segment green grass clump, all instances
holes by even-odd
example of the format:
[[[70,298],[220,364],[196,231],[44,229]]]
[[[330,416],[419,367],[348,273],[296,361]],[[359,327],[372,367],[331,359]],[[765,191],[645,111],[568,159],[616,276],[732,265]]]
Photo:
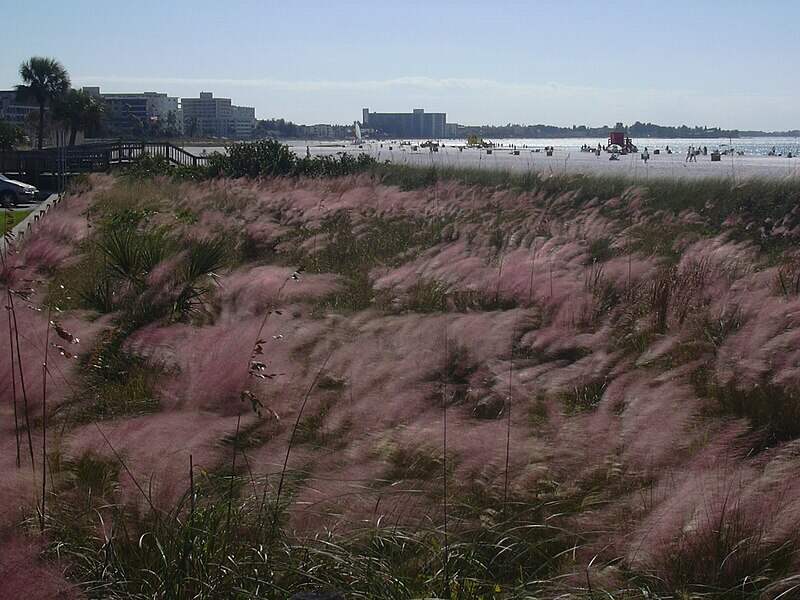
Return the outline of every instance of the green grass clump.
[[[449,290],[448,286],[435,280],[428,280],[422,279],[410,287],[407,293],[407,298],[405,306],[409,311],[422,313],[437,312],[443,312],[447,310],[447,299]]]
[[[418,252],[431,247],[440,241],[446,222],[440,219],[424,220],[405,218],[390,218],[379,216],[368,216],[357,227],[348,211],[340,211],[324,218],[319,229],[299,231],[294,235],[304,241],[318,236],[321,240],[318,248],[315,243],[309,250],[298,249],[291,257],[292,264],[300,264],[308,271],[318,273],[335,273],[342,276],[342,284],[339,290],[324,299],[317,308],[317,312],[326,309],[342,312],[363,310],[373,305],[377,299],[371,275],[372,270],[382,265],[395,266],[413,258]]]
[[[614,256],[615,252],[613,247],[611,238],[607,237],[603,237],[592,240],[589,245],[588,252],[588,256],[585,264],[592,264],[605,262]]]
[[[98,193],[87,213],[88,217],[94,227],[102,227],[109,223],[118,222],[128,216],[132,221],[128,225],[138,225],[146,216],[163,211],[174,205],[180,196],[180,185],[167,179],[151,178],[137,179],[116,178],[113,186]]]
[[[162,370],[144,359],[123,349],[126,332],[119,330],[107,330],[100,334],[93,350],[80,358],[81,385],[56,416],[74,423],[84,423],[123,416],[149,413],[158,410],[159,403],[154,390],[155,383]]]
[[[769,515],[749,515],[733,497],[726,497],[716,514],[705,514],[695,526],[682,532],[657,552],[655,557],[643,572],[634,576],[634,581],[641,581],[659,597],[706,598],[717,600],[757,600],[768,597],[790,597],[783,593],[790,588],[793,561],[800,545],[797,531],[775,538],[767,533]]]
[[[559,394],[559,399],[563,404],[566,414],[573,415],[590,411],[596,408],[601,401],[609,382],[606,377],[596,379],[585,384],[577,385],[570,389]]]
[[[327,397],[322,401],[316,411],[301,418],[296,431],[294,440],[295,444],[309,444],[316,447],[327,447],[335,449],[343,449],[347,444],[346,435],[352,427],[352,421],[345,419],[336,429],[330,429],[325,427],[326,418],[336,402],[336,398]]]
[[[757,385],[740,386],[734,379],[722,385],[711,382],[705,385],[707,395],[715,401],[717,413],[747,419],[752,429],[761,435],[763,445],[767,447],[783,442],[800,438],[800,390],[772,383],[766,378]]]
[[[432,374],[431,379],[432,381],[455,385],[465,385],[469,383],[471,376],[478,370],[478,365],[471,356],[467,347],[461,344],[454,344],[450,342],[443,366]]]
[[[53,478],[50,496],[47,502],[47,525],[52,535],[59,542],[50,547],[49,555],[57,557],[61,556],[60,548],[75,545],[83,545],[87,540],[87,536],[97,525],[98,511],[114,502],[117,494],[121,468],[118,462],[92,452],[88,452],[78,457],[68,459],[55,452],[49,456],[50,473]],[[67,575],[79,576],[80,567],[67,564]]]
[[[446,588],[450,597],[468,600],[515,597],[519,593],[541,590],[544,580],[569,561],[567,551],[575,542],[548,517],[556,509],[541,502],[508,501],[505,512],[491,507],[499,502],[455,501],[452,508],[455,520],[448,534],[447,553],[443,554],[443,531],[437,527],[361,526],[339,533],[329,532],[310,538],[293,537],[286,527],[288,502],[275,509],[271,482],[260,478],[250,485],[233,488],[212,480],[211,475],[196,472],[193,486],[170,507],[133,510],[118,503],[117,485],[122,469],[103,458],[87,455],[75,461],[60,463],[57,491],[52,494],[47,522],[48,553],[65,561],[68,576],[91,598],[188,598],[255,597],[279,600],[305,590],[341,590],[347,597],[401,599],[438,596]],[[428,469],[441,468],[435,460],[416,469],[413,457],[402,455],[403,471],[427,476]]]
[[[613,558],[624,589],[604,589],[601,583],[589,580],[594,592],[562,580],[564,572],[594,578],[605,564],[600,558],[591,573],[582,571],[574,559],[588,540],[570,533],[565,525],[572,516],[613,500],[613,493],[632,493],[651,484],[601,470],[575,488],[542,485],[538,499],[504,498],[495,489],[455,482],[449,504],[450,518],[446,547],[443,528],[420,523],[412,528],[395,523],[384,526],[357,526],[308,538],[294,536],[287,527],[290,502],[281,503],[276,513],[270,479],[255,478],[246,485],[233,485],[196,470],[192,486],[169,507],[150,508],[146,489],[144,508],[135,510],[118,503],[118,484],[124,465],[89,453],[71,461],[50,458],[56,472],[46,525],[48,554],[64,561],[67,576],[90,598],[143,598],[208,599],[224,597],[255,597],[279,600],[301,591],[340,590],[347,597],[401,599],[441,597],[463,600],[572,597],[579,598],[707,598],[715,600],[754,600],[787,590],[793,557],[798,548],[796,534],[774,539],[767,535],[766,516],[749,517],[732,502],[679,534],[633,572]],[[442,473],[434,451],[395,450],[390,454],[400,476],[426,482]]]
[[[548,407],[544,398],[538,395],[528,406],[528,423],[535,429],[540,427],[547,423],[549,419],[549,412]]]
[[[464,290],[454,289],[449,285],[434,279],[420,279],[415,283],[404,293],[399,294],[400,303],[396,304],[397,300],[393,299],[394,295],[391,290],[384,291],[376,296],[376,301],[380,307],[390,311],[404,310],[417,313],[454,312],[467,312],[509,310],[517,307],[517,301],[513,298],[503,296],[496,291],[476,290]]]
[[[389,467],[384,476],[387,481],[394,482],[399,480],[410,479],[428,480],[441,475],[443,466],[443,459],[440,452],[433,448],[425,447],[419,447],[413,448],[401,446],[395,446],[389,454],[388,459]],[[448,459],[448,467],[452,466],[452,461]]]

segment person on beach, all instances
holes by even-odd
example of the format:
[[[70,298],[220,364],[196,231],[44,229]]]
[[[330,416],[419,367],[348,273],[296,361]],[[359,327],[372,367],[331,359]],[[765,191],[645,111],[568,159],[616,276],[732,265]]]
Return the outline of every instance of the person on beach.
[[[692,148],[691,146],[687,149],[687,153],[686,157],[685,162],[689,162],[691,160],[692,152]]]

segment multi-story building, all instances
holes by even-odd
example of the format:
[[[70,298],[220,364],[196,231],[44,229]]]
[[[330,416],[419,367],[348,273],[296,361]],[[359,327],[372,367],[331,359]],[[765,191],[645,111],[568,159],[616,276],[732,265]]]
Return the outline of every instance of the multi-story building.
[[[107,128],[112,135],[141,135],[152,131],[156,128],[166,131],[182,132],[183,125],[177,97],[171,97],[164,93],[151,92],[133,93],[101,93],[100,87],[83,87],[83,91],[102,100],[106,108],[105,115]]]
[[[0,91],[0,121],[4,121],[19,126],[25,123],[31,113],[38,113],[38,107],[34,103],[19,101],[16,90],[9,90],[7,91]]]
[[[333,139],[336,135],[336,127],[329,124],[315,124],[313,125],[306,125],[298,126],[300,137],[312,139]]]
[[[457,123],[445,123],[445,138],[456,138],[463,137],[460,130],[464,127]]]
[[[230,98],[214,98],[212,92],[201,92],[199,98],[181,98],[181,104],[185,133],[190,136],[207,137],[221,137],[244,138],[251,137],[256,124],[254,107],[244,107],[232,105]]]
[[[232,105],[232,115],[231,136],[240,139],[244,139],[251,138],[255,129],[256,124],[255,107],[249,107]]]
[[[420,139],[431,138],[445,138],[446,113],[425,113],[424,109],[415,109],[410,113],[377,113],[371,112],[365,107],[362,111],[362,126],[389,136],[401,138],[416,138]]]
[[[212,92],[201,92],[198,98],[181,98],[181,107],[183,112],[184,130],[188,136],[211,137],[227,137],[232,114],[232,107],[231,100],[226,98],[214,98]]]

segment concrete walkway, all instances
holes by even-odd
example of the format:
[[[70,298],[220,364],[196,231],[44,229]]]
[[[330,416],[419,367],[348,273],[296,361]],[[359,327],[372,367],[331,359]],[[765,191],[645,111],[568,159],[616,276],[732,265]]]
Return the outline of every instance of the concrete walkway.
[[[0,252],[5,252],[8,245],[12,246],[23,241],[36,227],[42,218],[56,205],[60,202],[61,196],[54,193],[49,196],[42,202],[35,206],[30,214],[13,228],[8,234],[4,235],[0,241]]]

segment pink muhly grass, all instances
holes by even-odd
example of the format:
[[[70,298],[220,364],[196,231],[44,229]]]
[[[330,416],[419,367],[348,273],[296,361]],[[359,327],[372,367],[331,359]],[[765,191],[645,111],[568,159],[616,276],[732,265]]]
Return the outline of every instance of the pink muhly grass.
[[[53,240],[40,235],[26,243],[22,249],[20,257],[25,264],[41,271],[50,271],[55,269],[61,265],[70,256],[72,252],[70,248]]]
[[[271,527],[273,538],[276,531],[279,516],[281,495],[289,462],[289,458],[305,407],[312,392],[321,374],[324,370],[333,352],[330,352],[312,380],[304,396],[301,404],[298,410],[296,419],[289,438],[287,445],[286,453],[281,470],[276,495],[274,513]]]
[[[61,560],[47,561],[41,560],[41,556],[45,549],[45,541],[10,529],[0,539],[0,580],[2,580],[2,590],[4,598],[26,598],[33,600],[51,598],[61,598],[65,600],[78,600],[85,597],[76,584],[67,580],[64,574],[66,566]]]
[[[128,340],[128,347],[135,353],[146,357],[155,364],[163,365],[169,374],[163,385],[163,399],[169,407],[176,408],[190,406],[206,410],[217,410],[227,415],[235,414],[241,392],[246,385],[250,348],[241,341],[249,338],[257,328],[257,323],[250,320],[237,323],[221,324],[195,328],[189,325],[175,324],[166,326],[152,325],[137,332]]]
[[[236,425],[236,417],[219,415],[200,411],[166,411],[101,423],[99,430],[92,424],[82,425],[69,432],[64,439],[64,454],[69,457],[79,457],[87,453],[114,458],[114,451],[124,458],[131,474],[120,480],[122,501],[138,503],[142,498],[136,484],[153,491],[145,495],[157,507],[169,506],[182,494],[189,482],[186,467],[190,453],[196,468],[211,470],[224,455],[224,449],[219,442],[223,437],[232,434]],[[242,427],[251,426],[254,419],[248,415],[242,418]]]
[[[13,298],[13,294],[8,294],[9,307],[12,317],[14,336],[14,342],[16,351],[17,365],[23,400],[23,412],[31,461],[31,469],[35,472],[35,465],[33,451],[32,435],[30,421],[30,411],[28,401],[27,391],[25,383],[23,363],[21,357],[19,331],[16,309]],[[13,369],[13,358],[12,360],[12,371]]]
[[[47,473],[48,469],[47,462],[47,386],[48,364],[48,353],[50,336],[51,310],[52,309],[48,308],[44,345],[44,356],[42,366],[42,436],[42,482],[41,495],[40,518],[40,528],[43,533],[45,527],[46,511],[46,493]]]
[[[16,467],[20,468],[20,448],[19,425],[16,386],[16,374],[14,365],[15,349],[12,323],[11,304],[12,301],[10,288],[7,288],[6,293],[7,303],[5,307],[7,312],[8,333],[9,345],[8,344],[9,351],[10,367],[8,373],[11,383],[12,399],[14,422],[14,430],[16,445]],[[9,386],[1,386],[6,390]]]
[[[292,283],[290,287],[280,290],[287,280],[291,279],[293,269],[271,266],[260,266],[235,271],[221,278],[218,296],[222,312],[227,316],[240,315],[263,315],[278,299],[279,290],[284,302],[301,301],[313,301],[335,291],[338,286],[338,276],[327,274],[304,274],[300,280]]]
[[[779,585],[780,572],[775,572],[800,545],[800,536],[796,530],[775,536],[774,527],[776,516],[784,511],[785,503],[774,495],[748,494],[747,475],[726,469],[712,474],[711,478],[704,472],[701,481],[691,483],[692,494],[681,496],[689,500],[688,506],[668,519],[661,518],[652,534],[653,539],[646,548],[637,546],[638,560],[671,590],[679,591],[699,586],[722,590],[761,584],[762,577],[772,577],[772,584]],[[690,491],[684,486],[683,495]]]

